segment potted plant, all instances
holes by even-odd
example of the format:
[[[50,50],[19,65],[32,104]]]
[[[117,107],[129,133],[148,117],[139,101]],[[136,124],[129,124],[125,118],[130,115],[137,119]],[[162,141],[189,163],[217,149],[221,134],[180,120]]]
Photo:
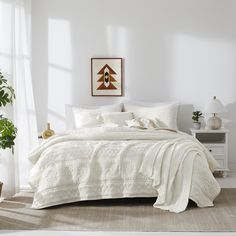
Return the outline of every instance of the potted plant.
[[[6,150],[7,148],[12,149],[12,153],[14,152],[13,148],[15,144],[14,141],[16,137],[17,132],[17,128],[16,128],[11,120],[5,117],[1,114],[0,115],[0,149]],[[12,104],[14,99],[15,99],[15,94],[14,89],[10,86],[8,85],[7,81],[4,77],[3,73],[0,70],[0,108],[4,107],[8,104]],[[0,180],[0,197],[2,196],[1,195],[3,183]]]
[[[201,111],[194,111],[192,114],[193,125],[193,129],[199,130],[201,127],[201,122],[199,120],[202,116],[203,118],[202,113]]]

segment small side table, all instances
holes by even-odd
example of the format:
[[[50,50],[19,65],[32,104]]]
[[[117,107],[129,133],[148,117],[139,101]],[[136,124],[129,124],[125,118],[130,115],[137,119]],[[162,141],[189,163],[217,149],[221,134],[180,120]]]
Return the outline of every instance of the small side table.
[[[190,129],[191,135],[200,141],[212,154],[215,159],[219,164],[219,168],[215,170],[220,172],[224,178],[227,176],[227,172],[229,171],[228,164],[228,138],[229,130],[225,129],[213,130],[206,129],[202,129],[198,130]]]

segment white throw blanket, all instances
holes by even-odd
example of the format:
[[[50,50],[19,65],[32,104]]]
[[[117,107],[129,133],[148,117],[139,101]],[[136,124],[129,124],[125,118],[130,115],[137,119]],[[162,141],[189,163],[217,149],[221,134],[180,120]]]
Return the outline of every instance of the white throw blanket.
[[[214,178],[211,172],[215,169],[217,163],[208,151],[195,139],[185,133],[162,130],[142,130],[131,128],[114,128],[103,127],[101,128],[83,129],[54,136],[43,143],[30,153],[29,159],[34,165],[31,171],[29,182],[35,193],[34,199],[32,207],[37,209],[59,204],[83,200],[126,197],[148,197],[158,196],[157,200],[154,206],[159,208],[176,212],[180,212],[185,210],[189,199],[194,200],[200,207],[213,206],[213,201],[220,191],[220,187]]]

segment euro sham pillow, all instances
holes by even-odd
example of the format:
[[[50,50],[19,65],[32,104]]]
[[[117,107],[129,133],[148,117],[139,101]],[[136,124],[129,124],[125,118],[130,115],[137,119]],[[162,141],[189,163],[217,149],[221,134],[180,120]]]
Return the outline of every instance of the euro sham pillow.
[[[142,106],[130,103],[131,102],[125,102],[124,105],[124,111],[126,112],[130,112],[134,113],[136,119],[137,118],[145,118],[153,120],[157,119],[162,122],[169,128],[177,130],[178,129],[177,124],[177,116],[179,103],[165,103],[158,105],[158,104],[154,106]]]
[[[85,126],[89,127],[89,124],[95,125],[95,118],[97,121],[97,125],[101,125],[101,121],[98,116],[99,115],[103,112],[121,112],[122,110],[123,104],[112,104],[114,105],[94,106],[85,106],[79,107],[71,105],[65,105],[66,117],[66,125],[67,129],[81,128],[81,127]],[[81,122],[84,121],[86,116],[88,117],[89,115],[90,122]],[[86,113],[82,113],[82,116],[80,113],[82,112],[88,112]]]
[[[134,116],[132,112],[104,112],[100,114],[104,124],[106,125],[121,126],[125,126],[126,124],[126,120],[131,120],[135,117]]]

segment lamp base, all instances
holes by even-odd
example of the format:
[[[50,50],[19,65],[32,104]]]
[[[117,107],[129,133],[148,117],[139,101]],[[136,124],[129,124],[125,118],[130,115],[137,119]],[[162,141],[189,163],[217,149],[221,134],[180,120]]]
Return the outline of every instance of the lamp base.
[[[214,117],[210,117],[207,122],[207,128],[210,129],[214,130],[219,129],[221,128],[222,124],[222,122],[220,118],[216,116],[212,116]]]

